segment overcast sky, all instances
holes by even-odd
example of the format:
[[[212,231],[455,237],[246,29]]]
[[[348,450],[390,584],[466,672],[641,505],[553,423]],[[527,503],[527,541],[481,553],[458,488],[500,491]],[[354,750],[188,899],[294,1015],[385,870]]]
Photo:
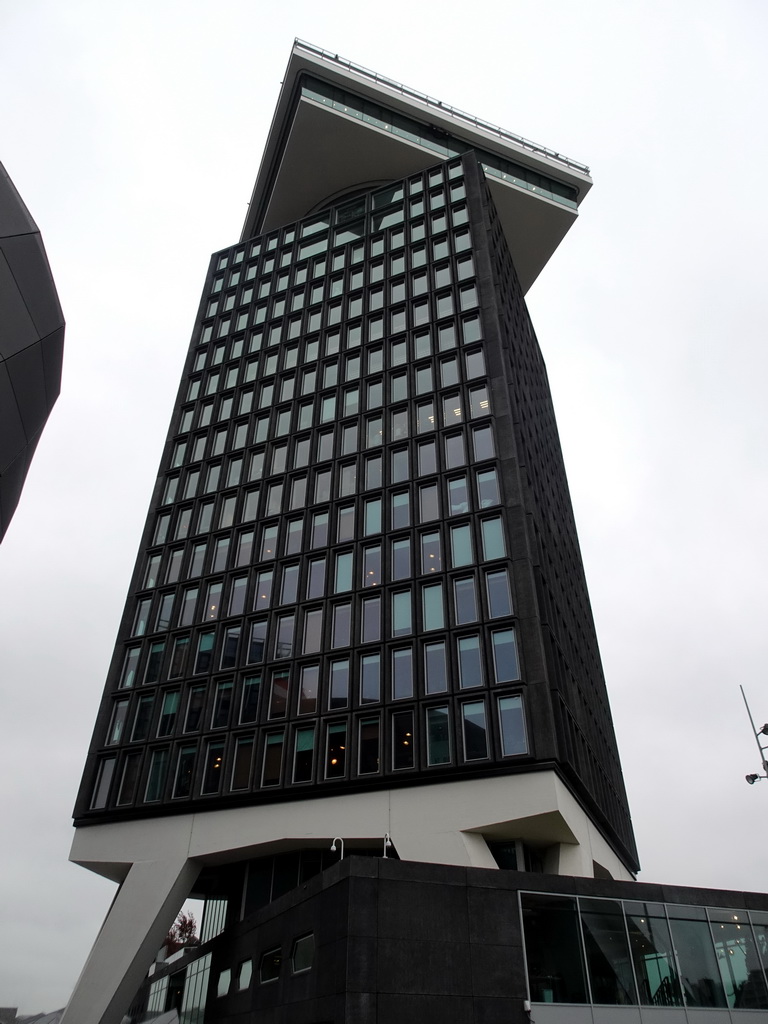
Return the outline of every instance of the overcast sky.
[[[37,1012],[65,1004],[112,896],[114,885],[66,862],[72,834],[70,817],[210,253],[237,241],[294,35],[298,36],[590,165],[595,182],[576,224],[528,296],[549,371],[645,880],[737,889],[768,889],[768,785],[746,786],[744,775],[761,767],[738,687],[743,683],[759,725],[768,718],[768,565],[765,522],[768,505],[766,216],[768,8],[762,0],[563,0],[468,3],[391,0],[380,9],[342,0],[273,4],[257,0],[0,0],[0,157],[42,231],[68,325],[62,393],[38,449],[19,508],[0,550],[0,741],[5,769],[0,778],[0,1004]]]

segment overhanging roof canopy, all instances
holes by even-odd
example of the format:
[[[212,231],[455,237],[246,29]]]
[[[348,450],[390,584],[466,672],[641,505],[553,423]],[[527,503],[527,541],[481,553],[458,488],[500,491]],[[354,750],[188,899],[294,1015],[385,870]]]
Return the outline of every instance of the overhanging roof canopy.
[[[472,148],[482,163],[524,292],[528,290],[577,216],[577,207],[591,186],[588,168],[348,62],[297,39],[290,58],[241,238],[245,239],[302,218],[318,206],[353,188],[399,179]]]

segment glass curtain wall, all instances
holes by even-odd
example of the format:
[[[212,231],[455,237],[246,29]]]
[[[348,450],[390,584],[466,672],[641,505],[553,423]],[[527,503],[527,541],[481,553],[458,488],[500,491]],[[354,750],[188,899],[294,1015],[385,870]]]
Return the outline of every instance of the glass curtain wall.
[[[768,963],[768,914],[745,911],[531,893],[520,893],[530,994],[533,1002],[704,1008],[768,1009],[768,988],[765,974]]]

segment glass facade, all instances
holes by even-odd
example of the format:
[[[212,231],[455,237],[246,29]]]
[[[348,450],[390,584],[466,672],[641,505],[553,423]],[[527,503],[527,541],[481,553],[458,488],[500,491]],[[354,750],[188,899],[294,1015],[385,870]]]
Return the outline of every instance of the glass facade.
[[[768,1009],[768,987],[765,976],[768,965],[768,914],[763,912],[534,893],[520,893],[530,997],[533,1002],[700,1008]]]

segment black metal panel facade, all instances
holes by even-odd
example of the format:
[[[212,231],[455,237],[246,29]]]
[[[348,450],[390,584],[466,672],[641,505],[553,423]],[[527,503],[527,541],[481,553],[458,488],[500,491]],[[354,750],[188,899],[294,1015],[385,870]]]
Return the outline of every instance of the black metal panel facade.
[[[4,535],[17,505],[38,440],[60,389],[64,333],[64,320],[39,231],[4,168],[0,164],[0,541]]]
[[[557,767],[630,867],[636,856],[544,366],[501,230],[476,160],[470,153],[213,256],[76,810],[77,824],[476,776]]]

